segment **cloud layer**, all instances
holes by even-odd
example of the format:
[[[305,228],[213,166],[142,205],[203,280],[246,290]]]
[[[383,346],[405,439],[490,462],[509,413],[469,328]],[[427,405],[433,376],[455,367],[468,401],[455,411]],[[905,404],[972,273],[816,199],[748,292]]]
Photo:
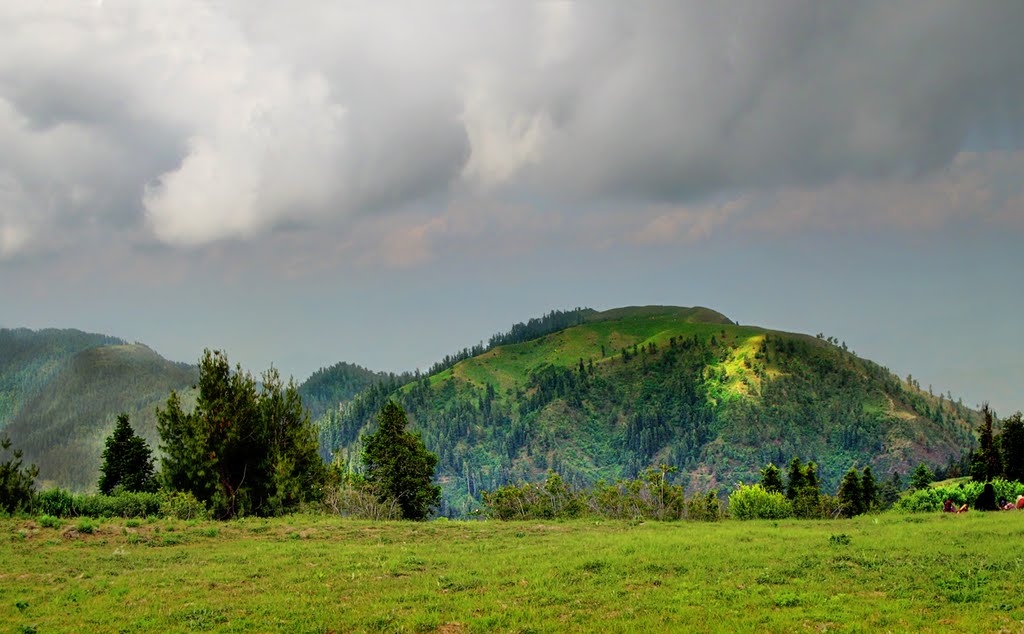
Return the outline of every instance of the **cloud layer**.
[[[539,212],[599,224],[601,209],[643,209],[628,232],[640,243],[677,235],[696,240],[725,225],[766,231],[788,220],[826,226],[863,223],[915,226],[952,222],[968,206],[1016,228],[1023,215],[1019,151],[1024,139],[1024,4],[941,1],[830,3],[794,1],[720,3],[650,2],[641,8],[615,3],[430,3],[96,2],[14,1],[0,12],[0,258],[60,248],[72,242],[121,236],[130,242],[190,247],[302,228],[338,230],[341,242],[357,226],[395,227],[397,239],[422,243],[440,234],[465,235],[510,224],[488,213],[519,214],[530,225]],[[410,211],[421,221],[411,228],[387,219]],[[426,248],[395,257],[418,261],[430,255]],[[974,182],[945,178],[973,174]]]

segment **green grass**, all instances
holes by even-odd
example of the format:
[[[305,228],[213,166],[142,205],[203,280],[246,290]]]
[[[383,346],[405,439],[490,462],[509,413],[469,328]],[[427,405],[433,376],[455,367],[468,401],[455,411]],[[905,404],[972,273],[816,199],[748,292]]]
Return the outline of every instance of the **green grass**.
[[[268,631],[552,632],[573,631],[1020,631],[1024,624],[1019,588],[1024,575],[1024,557],[1015,549],[1024,535],[1024,514],[970,513],[964,516],[889,515],[842,521],[723,522],[719,524],[594,522],[542,523],[448,522],[375,524],[322,517],[294,517],[226,523],[168,522],[133,526],[104,524],[91,535],[44,528],[29,520],[0,520],[0,631]]]

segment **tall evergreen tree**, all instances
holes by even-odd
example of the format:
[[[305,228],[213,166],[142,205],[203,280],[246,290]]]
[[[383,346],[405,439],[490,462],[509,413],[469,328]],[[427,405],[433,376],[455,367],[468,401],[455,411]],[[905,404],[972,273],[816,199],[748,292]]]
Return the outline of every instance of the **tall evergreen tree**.
[[[136,435],[129,422],[128,413],[118,414],[116,428],[106,440],[102,458],[98,487],[101,493],[109,495],[117,488],[129,492],[155,491],[157,487],[151,450],[144,439]]]
[[[871,467],[868,465],[863,468],[861,479],[861,492],[863,504],[863,511],[866,512],[878,506],[879,500],[879,489]]]
[[[1003,423],[1003,427],[999,437],[1001,454],[1003,462],[1003,477],[1008,480],[1013,480],[1024,483],[1024,419],[1021,412],[1018,412]]]
[[[972,479],[976,481],[987,482],[1000,475],[1004,469],[1000,458],[993,431],[993,414],[989,406],[986,402],[982,407],[983,421],[979,429],[979,449],[972,461],[970,469]]]
[[[864,505],[861,476],[855,468],[851,468],[844,476],[839,485],[837,496],[843,508],[843,514],[850,517],[864,513]]]
[[[11,456],[5,461],[0,463],[0,512],[12,513],[30,509],[32,504],[35,479],[38,475],[38,468],[34,465],[27,467],[23,466],[21,450],[14,450]],[[12,443],[6,433],[0,441],[0,453],[5,453],[9,451]]]
[[[172,393],[164,410],[157,411],[162,453],[162,479],[166,487],[190,492],[209,506],[216,516],[226,518],[249,514],[272,515],[286,511],[317,495],[326,472],[317,450],[316,431],[303,408],[294,382],[283,385],[277,372],[272,369],[264,373],[260,390],[251,375],[238,368],[233,373],[224,352],[206,350],[200,362],[199,394],[194,412],[183,412],[178,394]]]
[[[363,461],[367,481],[377,493],[381,501],[396,500],[401,509],[403,519],[420,520],[427,518],[438,504],[441,492],[441,487],[432,484],[438,456],[426,450],[419,435],[406,431],[407,419],[404,409],[390,400],[381,410],[378,417],[378,431],[363,438],[364,446]]]
[[[781,472],[773,463],[769,463],[761,472],[762,477],[761,484],[764,489],[769,492],[783,493],[784,489]]]
[[[795,500],[799,493],[803,488],[805,483],[804,470],[799,457],[794,457],[790,462],[787,480],[786,491],[787,498],[791,500]]]

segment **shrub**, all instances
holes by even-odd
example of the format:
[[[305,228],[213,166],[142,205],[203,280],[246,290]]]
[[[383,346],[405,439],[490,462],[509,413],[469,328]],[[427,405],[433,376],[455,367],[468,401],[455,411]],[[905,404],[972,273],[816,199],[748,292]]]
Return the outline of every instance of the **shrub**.
[[[88,518],[82,518],[76,523],[75,528],[79,533],[88,534],[93,534],[99,527]]]
[[[45,528],[50,528],[57,529],[61,527],[62,523],[60,519],[51,515],[43,515],[39,516],[37,520],[39,525]]]
[[[957,507],[967,504],[972,507],[975,500],[984,488],[984,482],[969,481],[953,485],[938,487],[929,487],[913,491],[898,500],[894,506],[896,510],[904,512],[938,512],[942,510],[943,504],[946,499],[951,499]],[[991,482],[995,491],[997,499],[1001,497],[1014,502],[1017,496],[1024,494],[1024,484],[1016,481],[1008,481],[997,478]]]
[[[732,517],[742,520],[759,519],[781,519],[791,517],[793,513],[793,505],[783,493],[766,491],[760,484],[749,486],[740,484],[737,489],[729,497],[729,511]]]
[[[38,494],[36,500],[35,509],[40,514],[66,518],[75,516],[74,507],[74,496],[70,493],[64,490],[55,488],[46,490]]]
[[[193,519],[207,519],[209,514],[205,505],[191,492],[174,491],[172,492],[163,492],[159,512],[161,516],[186,520]]]

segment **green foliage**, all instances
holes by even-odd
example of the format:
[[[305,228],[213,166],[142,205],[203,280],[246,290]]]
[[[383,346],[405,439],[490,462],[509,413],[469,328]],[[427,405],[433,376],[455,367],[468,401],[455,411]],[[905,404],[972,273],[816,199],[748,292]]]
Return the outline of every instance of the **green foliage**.
[[[930,485],[934,478],[932,471],[928,468],[926,464],[920,463],[912,473],[910,483],[911,489],[916,490],[925,489]]]
[[[793,502],[779,491],[768,491],[761,484],[749,485],[740,484],[737,489],[730,494],[728,510],[731,517],[741,520],[766,519],[783,519],[793,516]]]
[[[346,403],[370,386],[392,379],[392,375],[377,373],[357,365],[342,362],[316,371],[298,387],[303,404],[308,409],[313,420],[318,419],[328,411],[337,409],[341,404]]]
[[[186,414],[177,394],[172,392],[164,409],[157,412],[163,454],[161,475],[164,485],[171,490],[190,492],[220,518],[248,515],[275,515],[295,508],[320,493],[325,470],[317,449],[315,431],[302,407],[301,399],[293,382],[283,385],[277,372],[273,368],[264,373],[259,391],[252,376],[239,368],[232,373],[225,353],[206,350],[200,362],[199,393],[194,411]]]
[[[76,523],[75,528],[76,531],[83,534],[92,534],[99,529],[99,525],[94,522],[88,517],[83,517]]]
[[[549,472],[546,482],[539,484],[521,482],[500,487],[494,491],[482,491],[482,497],[485,516],[491,519],[504,520],[536,520],[569,519],[578,517],[586,511],[586,494],[571,490],[557,473]]]
[[[11,454],[6,461],[0,463],[0,512],[9,513],[28,510],[32,507],[34,485],[38,470],[35,465],[23,466],[21,450],[10,451],[11,441],[5,434],[0,441],[0,457],[9,452]]]
[[[159,514],[164,500],[164,494],[153,492],[134,492],[120,491],[112,495],[91,495],[75,494],[59,489],[52,489],[41,492],[37,497],[35,507],[37,513],[65,518],[80,517],[89,517],[98,518],[107,517],[140,518]]]
[[[145,440],[136,435],[129,422],[129,414],[123,413],[118,416],[117,425],[113,433],[107,438],[102,456],[101,473],[98,486],[101,493],[108,495],[118,488],[126,492],[155,491],[157,487],[151,451]]]
[[[846,517],[851,517],[861,514],[866,510],[866,506],[864,498],[861,475],[855,468],[851,468],[843,478],[838,489],[837,496],[842,508],[842,514]]]
[[[204,519],[208,518],[209,514],[205,505],[195,497],[194,493],[187,491],[163,491],[159,508],[159,515],[163,517],[185,520]]]
[[[1005,421],[999,436],[999,441],[1003,463],[1002,475],[1005,479],[1024,482],[1024,417],[1021,412],[1017,413]]]
[[[770,492],[783,493],[784,489],[781,472],[774,464],[770,463],[761,471],[762,479],[760,484],[766,491]]]
[[[381,502],[391,499],[397,500],[403,519],[424,520],[437,506],[442,489],[432,483],[437,463],[437,456],[426,450],[420,436],[406,431],[407,420],[405,410],[390,400],[379,412],[377,432],[363,438],[364,447],[363,460],[366,481],[376,491]]]
[[[952,500],[955,506],[959,507],[965,504],[972,508],[984,489],[985,483],[974,481],[967,481],[956,484],[938,487],[927,487],[914,490],[899,499],[893,508],[901,512],[938,512],[942,510],[944,501],[948,499]],[[997,499],[1001,497],[1011,501],[1015,500],[1018,495],[1024,494],[1024,483],[996,478],[991,481]]]
[[[870,465],[864,467],[861,477],[861,493],[864,510],[866,512],[878,507],[879,503],[879,492],[877,483]]]
[[[979,449],[973,457],[970,466],[970,474],[973,480],[981,482],[989,481],[1003,473],[1003,463],[993,430],[993,414],[987,403],[982,406],[983,421],[979,428]]]
[[[60,518],[50,515],[44,514],[39,516],[36,520],[41,527],[55,529],[59,529],[63,524]]]

